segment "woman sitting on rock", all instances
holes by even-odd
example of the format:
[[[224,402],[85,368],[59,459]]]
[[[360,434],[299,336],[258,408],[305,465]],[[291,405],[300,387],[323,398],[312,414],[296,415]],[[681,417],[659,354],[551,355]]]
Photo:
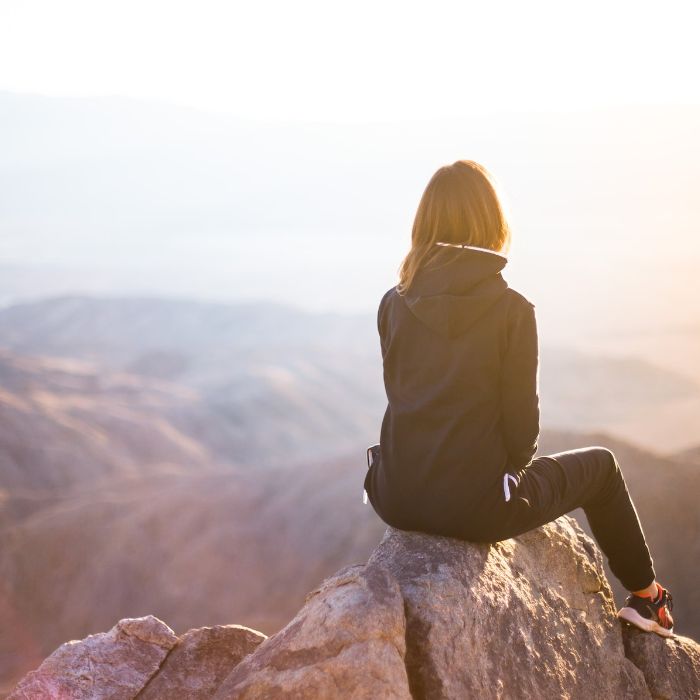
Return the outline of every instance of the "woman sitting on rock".
[[[644,630],[672,637],[671,594],[656,582],[653,564],[637,514],[614,452],[602,446],[592,446],[535,458],[539,440],[538,343],[534,303],[508,285],[500,273],[508,261],[502,252],[510,248],[511,234],[491,178],[484,168],[473,161],[459,161],[439,169],[428,183],[419,205],[412,230],[412,246],[401,265],[399,283],[382,296],[377,317],[388,405],[381,426],[380,443],[368,449],[370,466],[363,486],[381,520],[397,528],[450,536],[477,542],[494,542],[514,537],[582,506],[593,532],[615,575],[631,593],[617,616]]]

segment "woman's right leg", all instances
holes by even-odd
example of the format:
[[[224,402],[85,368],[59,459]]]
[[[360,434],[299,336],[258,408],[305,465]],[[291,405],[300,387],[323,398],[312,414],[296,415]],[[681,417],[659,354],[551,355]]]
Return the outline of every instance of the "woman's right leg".
[[[653,564],[638,516],[614,453],[606,447],[594,446],[538,457],[518,475],[517,496],[526,498],[530,504],[523,516],[536,526],[552,520],[579,507],[584,509],[592,532],[605,556],[613,573],[629,591],[638,591],[651,585],[655,579]]]

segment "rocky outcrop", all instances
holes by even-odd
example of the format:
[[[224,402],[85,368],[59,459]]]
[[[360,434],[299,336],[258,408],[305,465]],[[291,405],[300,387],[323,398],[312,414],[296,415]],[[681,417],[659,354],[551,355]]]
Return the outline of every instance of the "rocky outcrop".
[[[153,616],[122,620],[107,633],[92,635],[81,641],[72,641],[64,644],[18,684],[7,700],[130,700],[134,698],[141,700],[198,700],[211,697],[229,673],[267,637],[263,634],[240,625],[215,626],[191,630],[179,638],[165,623]]]
[[[566,517],[513,539],[490,546],[389,528],[367,562],[343,568],[308,594],[300,611],[281,631],[269,637],[236,625],[192,631],[177,639],[168,627],[153,617],[120,622],[111,632],[64,645],[18,685],[11,699],[98,698],[260,700],[264,698],[363,699],[565,698],[700,699],[700,646],[685,637],[667,639],[625,628],[618,620],[598,549],[571,518]],[[159,633],[135,635],[123,632],[144,626]]]
[[[153,616],[148,617],[121,620],[108,632],[89,636],[81,641],[72,641],[65,643],[43,662],[37,670],[29,673],[18,685],[8,700],[46,699],[50,698],[78,700],[128,700],[135,697],[157,670],[177,641],[177,637],[167,625]]]
[[[551,525],[495,545],[456,546],[452,539],[391,531],[368,561],[392,572],[401,585],[405,603],[408,645],[406,663],[414,695],[426,698],[506,697],[510,698],[613,697],[645,697],[644,677],[625,657],[610,591],[602,574],[602,560],[591,542],[570,519],[560,519]]]

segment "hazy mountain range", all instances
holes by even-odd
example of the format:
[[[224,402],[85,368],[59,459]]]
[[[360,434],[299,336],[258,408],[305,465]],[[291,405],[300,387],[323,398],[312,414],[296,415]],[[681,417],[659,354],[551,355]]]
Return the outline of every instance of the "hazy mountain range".
[[[609,333],[700,328],[684,302],[697,289],[696,270],[700,255],[694,223],[700,218],[700,205],[691,184],[700,178],[698,107],[635,107],[574,112],[477,112],[465,119],[344,124],[255,122],[160,103],[116,98],[62,98],[0,92],[0,227],[4,237],[0,296],[10,300],[67,292],[142,293],[223,300],[268,299],[306,308],[363,311],[374,308],[384,290],[395,283],[395,271],[409,244],[412,218],[426,182],[437,167],[462,157],[480,160],[497,176],[504,189],[515,232],[508,279],[536,300],[548,337],[582,343],[605,341]]]
[[[17,304],[0,310],[0,337],[5,348],[15,354],[69,359],[86,374],[120,373],[118,378],[102,377],[101,384],[137,380],[120,377],[124,372],[148,379],[138,389],[171,392],[172,402],[165,412],[176,428],[192,439],[203,442],[217,459],[245,461],[252,457],[256,464],[331,454],[362,447],[367,440],[376,441],[386,403],[375,314],[314,313],[279,304],[245,302],[228,304],[143,297],[100,298],[65,296]],[[542,424],[549,427],[607,431],[661,453],[694,447],[700,419],[700,382],[636,358],[587,354],[564,346],[550,345],[546,339],[541,342],[540,377]]]

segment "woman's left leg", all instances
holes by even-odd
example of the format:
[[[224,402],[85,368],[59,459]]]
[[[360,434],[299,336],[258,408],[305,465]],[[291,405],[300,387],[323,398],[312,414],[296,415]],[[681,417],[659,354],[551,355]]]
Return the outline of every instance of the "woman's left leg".
[[[512,525],[531,528],[550,521],[579,507],[584,509],[593,534],[606,557],[613,573],[629,591],[639,591],[653,584],[655,576],[652,560],[637,513],[615,455],[607,447],[593,446],[539,457],[518,474],[518,483],[513,496],[525,498],[530,505],[519,509]]]
[[[607,448],[595,446],[538,457],[511,479],[504,478],[503,499],[498,506],[491,505],[479,519],[479,540],[492,542],[516,536],[553,520],[579,507],[584,509],[594,536],[606,557],[613,573],[631,593],[618,613],[618,617],[640,628],[667,637],[673,635],[672,598],[667,589],[656,585],[653,564],[637,514],[615,455]],[[511,480],[516,484],[510,489]]]

